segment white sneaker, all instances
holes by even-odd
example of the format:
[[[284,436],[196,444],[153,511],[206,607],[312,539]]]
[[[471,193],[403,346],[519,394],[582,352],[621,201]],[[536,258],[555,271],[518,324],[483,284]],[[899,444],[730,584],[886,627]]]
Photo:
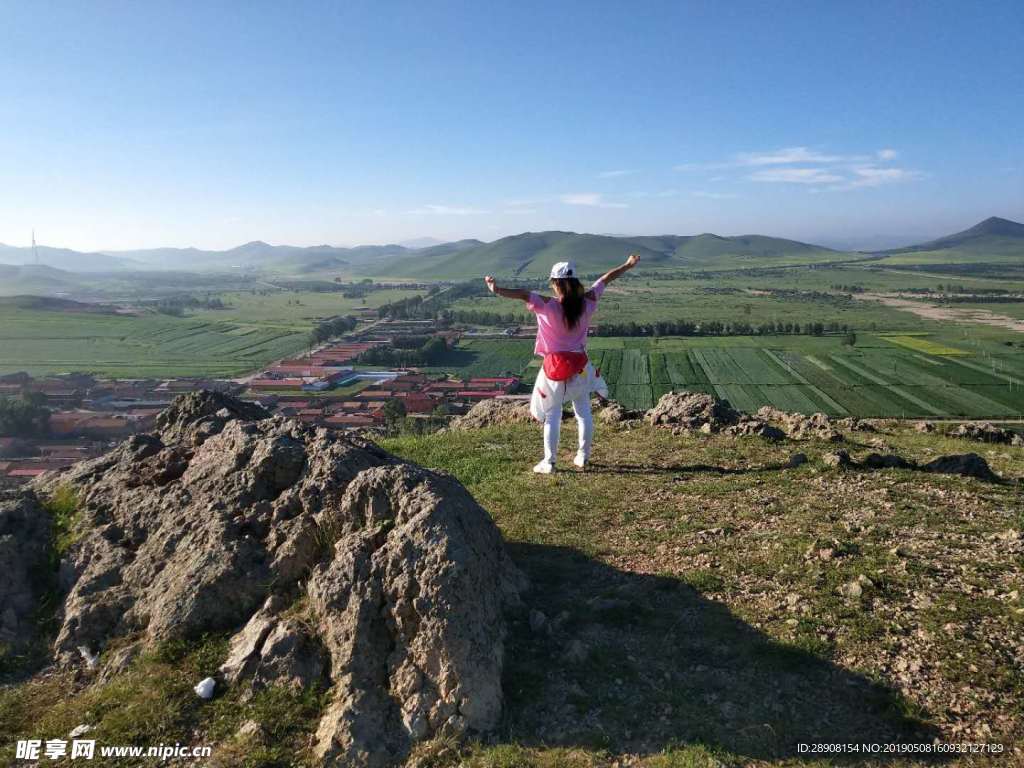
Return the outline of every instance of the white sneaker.
[[[573,464],[580,469],[584,469],[587,463],[587,458],[582,452],[578,452],[573,460]]]
[[[552,474],[555,470],[555,465],[547,460],[542,460],[533,467],[533,472],[540,474]]]

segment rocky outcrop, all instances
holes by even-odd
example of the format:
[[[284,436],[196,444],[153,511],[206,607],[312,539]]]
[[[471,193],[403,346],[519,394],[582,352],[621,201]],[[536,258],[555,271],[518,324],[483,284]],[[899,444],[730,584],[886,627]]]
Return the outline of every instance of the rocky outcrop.
[[[598,420],[607,424],[620,424],[624,422],[638,420],[644,417],[644,411],[627,409],[617,402],[611,402],[599,411],[597,415]]]
[[[662,395],[655,407],[646,412],[646,420],[651,424],[657,426],[667,426],[692,430],[699,430],[709,433],[718,432],[725,427],[737,424],[741,415],[726,402],[702,392],[671,392]]]
[[[759,419],[746,417],[743,417],[738,424],[725,428],[724,433],[733,436],[756,436],[774,442],[783,440],[786,436],[784,432],[780,429]]]
[[[874,433],[878,431],[877,427],[874,420],[866,419],[862,419],[855,417],[845,417],[835,421],[835,426],[842,429],[857,432]]]
[[[947,436],[981,442],[1019,446],[1024,446],[1024,436],[1010,430],[999,427],[987,422],[972,422],[959,425],[947,432]]]
[[[986,461],[975,453],[949,455],[945,455],[923,464],[918,463],[895,454],[870,453],[861,460],[856,462],[846,451],[840,450],[822,455],[822,461],[826,466],[842,469],[850,468],[867,469],[908,469],[940,474],[952,474],[994,482],[1000,482],[1001,478],[993,472]]]
[[[795,439],[815,439],[830,442],[841,442],[844,438],[830,418],[825,413],[816,413],[809,416],[794,412],[786,412],[771,406],[764,406],[756,412],[755,417],[766,422],[778,424],[788,437]],[[847,423],[847,428],[860,427],[862,423],[858,420],[852,420]]]
[[[919,467],[922,471],[945,474],[953,474],[995,482],[1001,479],[993,472],[984,458],[974,453],[941,456]]]
[[[509,559],[495,524],[457,481],[402,461],[358,439],[274,417],[259,408],[221,395],[202,393],[181,397],[160,417],[156,433],[133,437],[107,456],[78,465],[59,479],[78,489],[77,540],[64,567],[67,592],[54,651],[60,661],[75,663],[80,646],[93,655],[119,636],[139,637],[143,645],[166,639],[195,637],[210,632],[236,631],[221,673],[225,683],[248,686],[325,684],[331,697],[319,726],[316,752],[321,763],[340,766],[387,766],[405,756],[413,742],[447,732],[493,728],[500,716],[505,608],[516,603],[524,580]]]
[[[41,505],[33,492],[0,492],[0,582],[0,644],[20,648],[32,640],[37,608],[45,590],[52,536],[52,518]]]
[[[452,420],[448,428],[455,430],[469,430],[505,424],[526,423],[533,421],[529,408],[529,403],[524,400],[509,400],[496,398],[481,401],[476,404],[465,414]]]

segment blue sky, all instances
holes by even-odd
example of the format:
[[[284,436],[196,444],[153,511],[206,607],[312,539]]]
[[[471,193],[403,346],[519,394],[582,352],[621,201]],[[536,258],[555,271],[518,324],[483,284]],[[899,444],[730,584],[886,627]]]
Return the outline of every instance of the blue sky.
[[[298,244],[388,242],[418,237],[491,239],[527,230],[558,229],[612,233],[761,233],[851,245],[943,234],[993,214],[1024,220],[1024,2],[1003,2],[546,2],[101,2],[0,2],[0,242],[25,245],[34,226],[42,243],[85,249],[174,246],[229,247],[251,239]]]

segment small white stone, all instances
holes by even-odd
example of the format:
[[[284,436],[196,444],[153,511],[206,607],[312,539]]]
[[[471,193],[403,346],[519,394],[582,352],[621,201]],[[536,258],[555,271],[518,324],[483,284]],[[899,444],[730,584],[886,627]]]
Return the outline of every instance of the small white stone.
[[[207,677],[198,683],[194,688],[195,693],[201,698],[205,700],[210,700],[213,696],[216,684],[215,680],[211,677]]]

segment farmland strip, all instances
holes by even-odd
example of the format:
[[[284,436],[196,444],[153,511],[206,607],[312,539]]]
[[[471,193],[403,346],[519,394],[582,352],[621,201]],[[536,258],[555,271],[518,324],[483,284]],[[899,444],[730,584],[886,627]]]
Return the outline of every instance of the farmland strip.
[[[778,364],[800,383],[807,386],[825,403],[834,410],[837,415],[845,415],[849,414],[848,409],[834,399],[802,375],[785,360],[779,356],[772,350],[765,349],[764,351],[767,356]],[[825,370],[831,370],[823,366],[818,365]],[[804,356],[805,359],[810,359],[810,356]]]
[[[831,359],[864,377],[882,386],[908,401],[937,416],[942,416],[946,415],[942,410],[908,392],[903,388],[885,381],[857,365],[836,355],[830,355]]]
[[[1008,374],[1003,374],[981,364],[954,357],[947,357],[946,360],[955,364],[964,366],[973,370],[985,373],[993,377],[1001,379],[1011,384],[1018,385],[1024,384],[1021,379],[1017,379]]]

